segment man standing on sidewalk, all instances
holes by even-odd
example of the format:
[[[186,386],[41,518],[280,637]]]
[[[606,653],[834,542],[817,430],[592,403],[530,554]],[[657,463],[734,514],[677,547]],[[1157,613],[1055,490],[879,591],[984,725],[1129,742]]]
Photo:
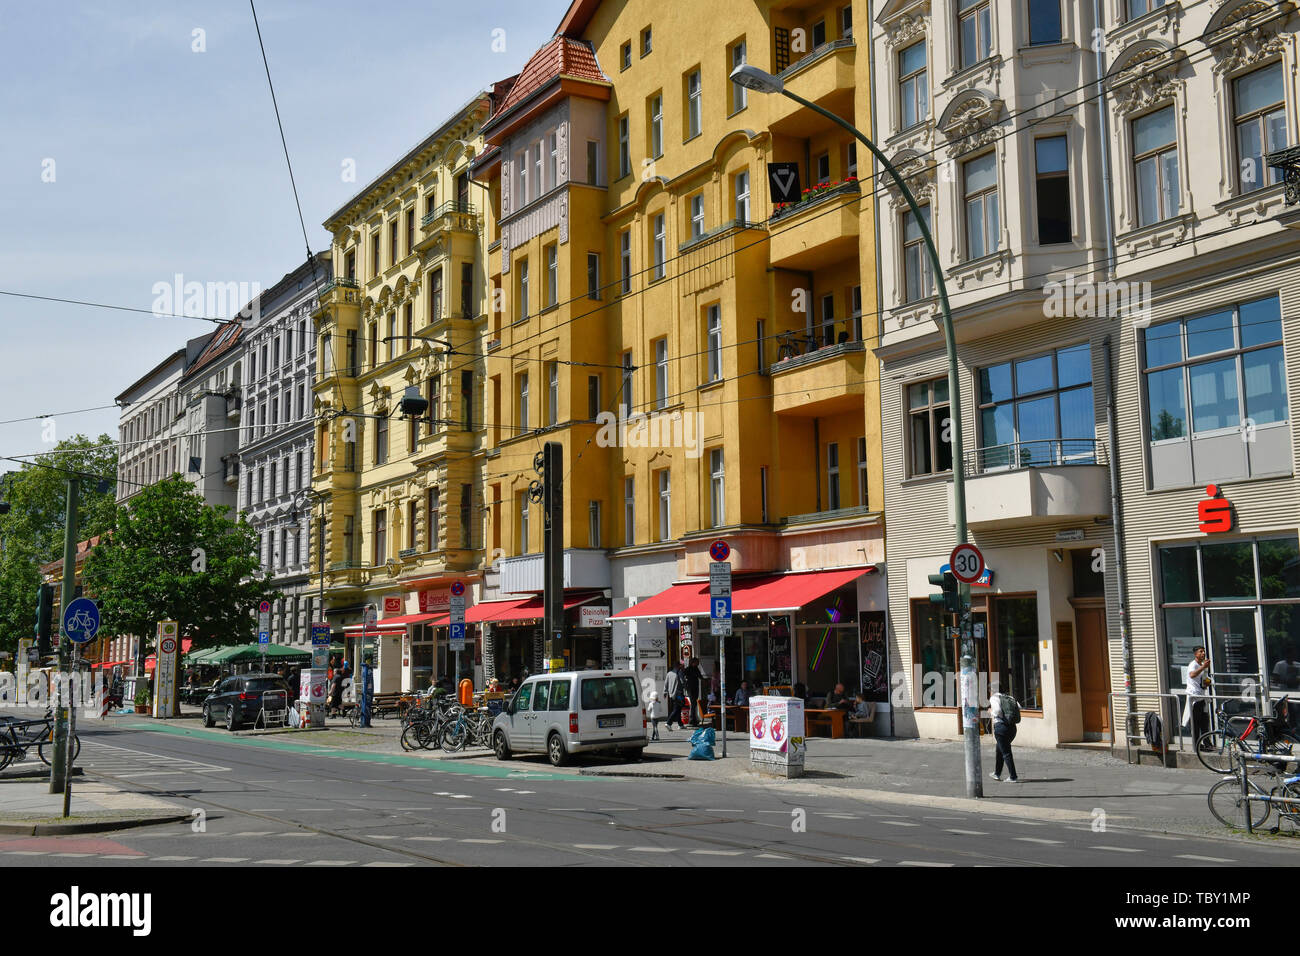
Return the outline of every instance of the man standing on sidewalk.
[[[1208,717],[1207,713],[1210,683],[1209,664],[1204,646],[1197,646],[1194,650],[1194,657],[1188,666],[1186,686],[1188,714],[1184,718],[1184,724],[1190,720],[1192,728],[1192,738],[1199,749],[1201,736],[1208,731]]]
[[[682,692],[681,667],[680,663],[668,672],[665,683],[665,700],[668,713],[667,714],[666,728],[671,730],[674,723],[681,727]]]
[[[689,699],[691,710],[691,726],[698,726],[701,718],[700,705],[703,676],[696,660],[692,658],[690,665],[686,668],[683,678],[686,695]]]
[[[1017,734],[1018,704],[1008,698],[1008,703],[1004,704],[1004,695],[995,692],[990,699],[990,711],[992,718],[996,749],[995,771],[990,775],[996,780],[1000,780],[1004,762],[1007,768],[1009,782],[1015,783],[1019,782],[1012,754],[1011,744]]]

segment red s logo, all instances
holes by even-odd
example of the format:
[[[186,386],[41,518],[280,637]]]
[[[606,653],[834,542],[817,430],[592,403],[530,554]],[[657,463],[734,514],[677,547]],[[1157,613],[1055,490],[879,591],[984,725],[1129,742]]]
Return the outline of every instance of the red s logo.
[[[1198,503],[1199,530],[1204,533],[1228,532],[1232,530],[1233,520],[1232,506],[1229,502],[1219,497],[1219,488],[1212,484],[1206,487],[1207,498]]]

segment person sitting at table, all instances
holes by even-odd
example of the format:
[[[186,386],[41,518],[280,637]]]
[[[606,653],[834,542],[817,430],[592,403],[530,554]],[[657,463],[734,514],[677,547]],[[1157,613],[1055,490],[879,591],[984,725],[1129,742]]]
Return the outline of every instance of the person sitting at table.
[[[853,703],[846,694],[843,683],[837,683],[832,691],[827,697],[825,705],[827,709],[833,709],[838,708],[847,712],[852,709]]]
[[[734,697],[734,706],[748,706],[749,698],[749,690],[747,680],[743,680]]]
[[[874,720],[876,708],[875,702],[870,702],[866,701],[860,692],[855,697],[853,712],[851,717],[864,719],[869,721]]]

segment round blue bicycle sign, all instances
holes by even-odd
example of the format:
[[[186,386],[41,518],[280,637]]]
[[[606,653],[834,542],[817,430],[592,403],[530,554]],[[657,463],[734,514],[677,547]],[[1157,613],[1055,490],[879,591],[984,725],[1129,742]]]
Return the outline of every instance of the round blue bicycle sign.
[[[93,601],[83,597],[71,602],[63,615],[63,632],[74,642],[80,644],[86,643],[93,639],[100,626],[100,610]]]

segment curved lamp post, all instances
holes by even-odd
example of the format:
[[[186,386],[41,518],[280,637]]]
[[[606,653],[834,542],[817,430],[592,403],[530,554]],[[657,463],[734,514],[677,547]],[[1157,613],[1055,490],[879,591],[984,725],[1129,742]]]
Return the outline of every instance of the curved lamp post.
[[[780,94],[821,115],[846,130],[869,149],[900,190],[919,227],[930,261],[940,303],[940,322],[946,344],[953,455],[953,490],[956,544],[968,542],[965,498],[962,419],[955,337],[943,269],[929,227],[913,194],[895,167],[868,137],[847,121],[822,107],[789,91],[780,78],[749,64],[736,67],[730,76],[732,82],[759,93]],[[964,722],[967,796],[982,797],[982,790],[978,728]],[[970,634],[970,586],[963,583],[960,587],[961,602],[962,670],[973,669],[974,646]]]

